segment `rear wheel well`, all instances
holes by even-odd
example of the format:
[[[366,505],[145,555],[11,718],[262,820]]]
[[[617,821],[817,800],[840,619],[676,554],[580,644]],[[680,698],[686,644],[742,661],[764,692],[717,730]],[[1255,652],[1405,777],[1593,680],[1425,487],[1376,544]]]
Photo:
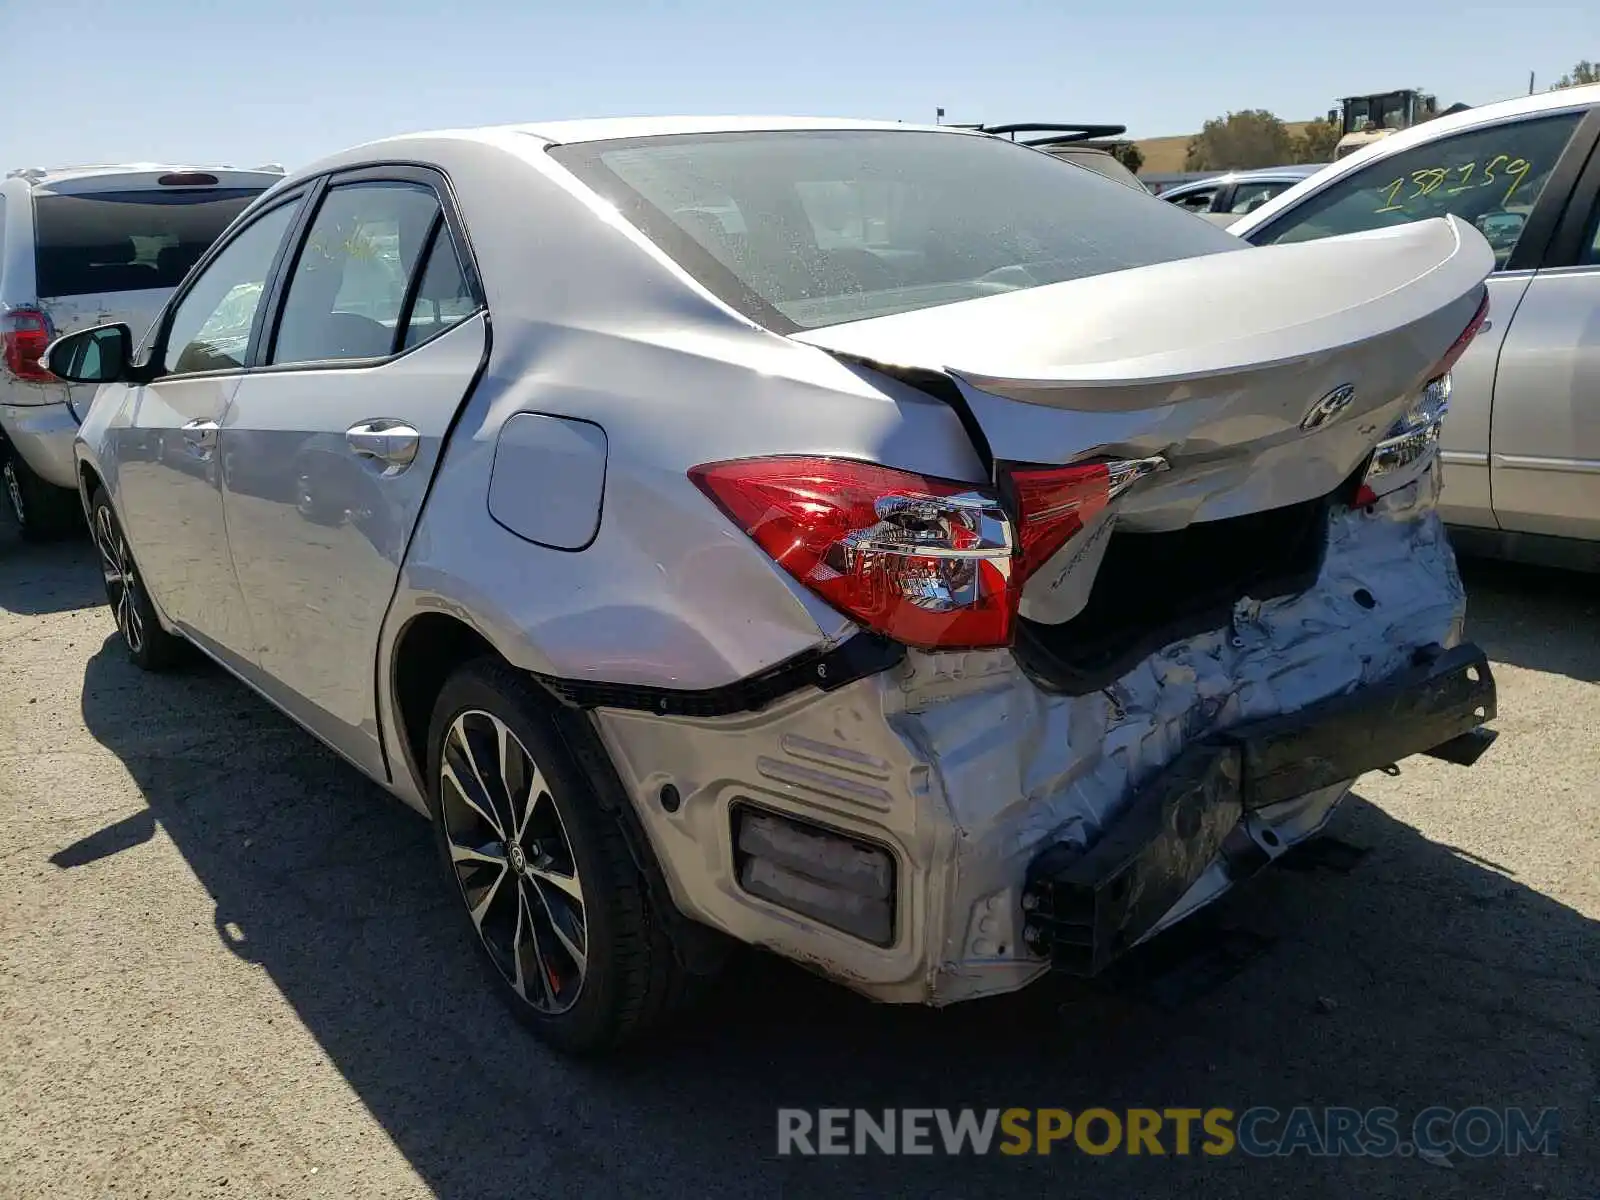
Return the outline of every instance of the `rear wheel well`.
[[[657,917],[662,920],[682,962],[696,975],[713,975],[727,954],[729,940],[684,917],[673,902],[664,874],[620,777],[588,719],[549,696],[549,712],[555,730],[593,786],[599,803],[620,821],[634,861],[646,880]],[[391,680],[405,758],[425,797],[428,789],[429,734],[435,704],[449,677],[464,663],[484,657],[507,661],[484,635],[455,617],[435,612],[416,616],[401,632],[392,658]]]
[[[394,653],[392,681],[398,721],[402,733],[406,758],[416,780],[425,781],[428,754],[427,739],[433,707],[448,677],[462,664],[485,655],[505,661],[492,644],[481,634],[459,619],[440,613],[428,613],[414,618],[401,634]]]
[[[88,463],[80,460],[78,467],[78,472],[81,483],[80,496],[87,515],[88,510],[96,490],[104,487],[103,482],[95,468]]]

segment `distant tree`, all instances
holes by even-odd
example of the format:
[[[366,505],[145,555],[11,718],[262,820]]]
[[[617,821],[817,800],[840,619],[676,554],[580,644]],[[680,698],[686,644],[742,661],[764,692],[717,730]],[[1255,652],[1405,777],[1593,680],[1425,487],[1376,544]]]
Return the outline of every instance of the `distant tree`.
[[[1234,112],[1206,121],[1200,133],[1190,140],[1186,154],[1185,169],[1196,171],[1242,169],[1280,165],[1293,161],[1294,141],[1283,121],[1268,111],[1259,109]]]
[[[1555,90],[1600,82],[1600,63],[1583,60],[1575,65],[1570,73],[1561,77],[1550,90]]]
[[[1110,152],[1130,171],[1136,174],[1143,167],[1144,159],[1142,152],[1136,144],[1131,142],[1119,142],[1110,147]]]
[[[1302,132],[1293,138],[1293,161],[1299,163],[1324,163],[1332,161],[1337,143],[1342,135],[1341,125],[1325,120],[1309,122]]]

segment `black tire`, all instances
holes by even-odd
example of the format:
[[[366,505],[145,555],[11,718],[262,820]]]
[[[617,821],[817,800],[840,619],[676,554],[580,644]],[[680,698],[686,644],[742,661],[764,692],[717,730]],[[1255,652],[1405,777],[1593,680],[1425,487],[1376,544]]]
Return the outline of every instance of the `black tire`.
[[[485,658],[463,665],[447,680],[435,704],[428,735],[428,800],[446,884],[497,993],[540,1039],[559,1052],[580,1056],[602,1055],[643,1037],[681,1004],[688,984],[615,814],[604,808],[549,715],[549,700],[531,682],[497,659]],[[444,777],[445,761],[463,767],[462,738],[478,748],[473,760],[491,788],[509,776],[513,785],[497,790],[513,821],[490,824],[479,807]],[[511,767],[485,766],[499,733],[485,718],[500,721],[514,738]],[[550,877],[560,877],[569,865],[581,892],[581,905],[563,888],[551,890]],[[528,950],[516,949],[524,911],[539,915],[529,919],[537,936]],[[521,819],[524,833],[496,842],[502,826]],[[528,952],[541,970],[538,989],[527,976]],[[582,966],[567,950],[581,936]],[[529,793],[522,817],[513,794]],[[456,855],[491,851],[457,865]],[[519,749],[527,761],[519,768],[514,760]],[[552,805],[560,828],[548,820]],[[553,933],[559,917],[563,936]]]
[[[83,527],[83,515],[77,491],[57,487],[37,475],[13,448],[7,447],[1,469],[8,503],[22,538],[30,542],[45,542],[58,540],[80,533]]]
[[[184,642],[161,626],[113,507],[104,488],[97,488],[91,498],[91,533],[99,553],[107,596],[121,639],[130,659],[141,669],[154,672],[166,670],[180,662],[186,648]]]

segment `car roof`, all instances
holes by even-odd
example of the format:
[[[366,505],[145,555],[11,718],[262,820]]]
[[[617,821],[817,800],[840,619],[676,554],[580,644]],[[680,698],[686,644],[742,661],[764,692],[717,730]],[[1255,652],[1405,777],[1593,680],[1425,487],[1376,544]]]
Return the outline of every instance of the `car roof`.
[[[1168,196],[1197,189],[1220,186],[1227,183],[1272,182],[1285,180],[1298,181],[1320,171],[1329,164],[1295,164],[1283,166],[1232,171],[1193,180],[1167,188],[1163,194]]]
[[[1003,138],[958,126],[928,125],[889,121],[773,115],[769,116],[669,116],[601,118],[426,130],[380,139],[346,148],[300,167],[287,176],[283,185],[291,187],[307,178],[367,162],[392,160],[429,143],[452,142],[462,146],[492,147],[528,162],[537,162],[549,145],[566,145],[622,139],[717,133],[819,131],[866,131],[935,132],[954,136]]]
[[[570,144],[614,139],[712,133],[824,130],[935,130],[940,132],[972,134],[976,131],[947,126],[929,126],[888,121],[772,115],[711,116],[671,116],[582,119],[487,127],[482,132],[514,131],[531,135],[554,144]]]
[[[1241,236],[1299,203],[1302,198],[1373,162],[1452,134],[1519,118],[1590,107],[1600,103],[1600,84],[1589,84],[1500,101],[1436,118],[1378,139],[1359,150],[1321,169],[1313,182],[1303,181],[1228,227],[1229,231]]]

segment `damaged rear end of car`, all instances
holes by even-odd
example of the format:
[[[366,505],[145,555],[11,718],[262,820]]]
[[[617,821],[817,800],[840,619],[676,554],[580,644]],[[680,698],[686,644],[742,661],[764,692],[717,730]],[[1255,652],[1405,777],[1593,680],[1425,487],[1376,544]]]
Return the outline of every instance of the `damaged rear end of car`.
[[[691,466],[688,479],[796,592],[845,616],[851,632],[711,703],[593,704],[594,722],[660,863],[675,906],[692,919],[805,963],[879,1000],[942,1004],[1015,989],[1053,969],[1092,975],[1321,830],[1358,776],[1421,752],[1470,766],[1487,743],[1496,690],[1486,657],[1464,639],[1465,594],[1435,506],[1439,491],[1438,430],[1448,408],[1450,368],[1484,319],[1492,254],[1478,233],[1451,219],[1374,234],[1252,250],[1210,244],[1187,255],[1076,273],[1000,265],[969,281],[996,290],[908,305],[892,297],[855,319],[805,322],[817,301],[763,299],[792,319],[779,331],[879,381],[934,397],[957,412],[985,477],[941,479],[808,443]]]

